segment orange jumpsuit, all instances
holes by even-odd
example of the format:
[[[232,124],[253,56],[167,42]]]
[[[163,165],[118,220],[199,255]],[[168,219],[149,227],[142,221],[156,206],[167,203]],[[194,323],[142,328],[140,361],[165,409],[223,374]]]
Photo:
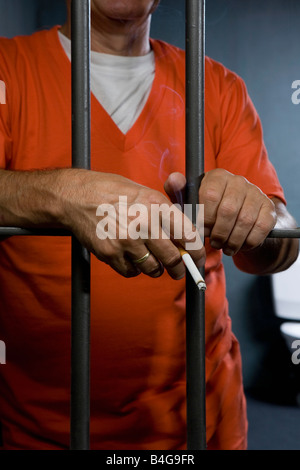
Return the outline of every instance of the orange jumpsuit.
[[[174,281],[166,274],[156,280],[143,275],[130,279],[123,278],[92,256],[91,317],[91,449],[184,449],[186,445],[185,376],[185,280]],[[7,364],[0,366],[0,419],[2,423],[4,449],[67,449],[69,445],[70,343],[71,268],[69,238],[13,237],[0,244],[0,339],[6,343]],[[6,83],[8,104],[0,106],[0,168],[15,170],[71,167],[71,70],[69,61],[61,46],[56,27],[30,36],[0,40],[0,79]],[[123,135],[93,95],[92,98],[92,170],[121,174],[139,183],[161,191],[168,175],[174,171],[185,172],[185,58],[182,50],[157,40],[151,40],[156,60],[156,73],[150,96],[139,118],[127,134]],[[243,175],[270,196],[284,197],[274,169],[267,156],[263,142],[261,124],[241,79],[216,61],[206,58],[205,169],[224,168],[233,173]],[[207,253],[206,274],[206,329],[207,437],[209,449],[246,449],[247,420],[238,342],[232,333],[225,290],[225,280],[220,251],[213,250],[206,242]]]

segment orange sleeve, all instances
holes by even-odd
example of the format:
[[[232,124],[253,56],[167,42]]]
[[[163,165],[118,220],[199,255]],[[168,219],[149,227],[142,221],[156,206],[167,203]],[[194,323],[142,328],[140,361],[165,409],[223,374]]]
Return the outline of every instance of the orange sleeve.
[[[0,81],[2,82],[1,87],[2,93],[4,89],[5,94],[1,93],[0,112],[0,169],[4,169],[7,168],[9,160],[11,159],[12,153],[11,121],[10,118],[10,108],[12,104],[12,95],[13,87],[11,79],[10,74],[8,63],[6,59],[6,55],[4,52],[6,48],[6,42],[8,45],[8,41],[1,39],[0,46]]]
[[[217,158],[217,166],[226,169],[232,173],[244,176],[247,180],[259,187],[264,193],[270,197],[276,196],[286,203],[283,191],[274,168],[268,157],[263,138],[263,134],[261,122],[256,110],[249,96],[245,85],[242,79],[232,72],[226,71],[225,85],[221,91],[221,106],[220,115],[222,123],[222,135],[221,142]]]

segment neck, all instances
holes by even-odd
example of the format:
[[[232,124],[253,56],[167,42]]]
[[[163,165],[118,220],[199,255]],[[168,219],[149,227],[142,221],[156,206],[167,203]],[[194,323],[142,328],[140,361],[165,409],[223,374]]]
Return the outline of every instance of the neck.
[[[100,52],[114,55],[125,56],[141,56],[147,54],[150,50],[149,33],[150,35],[150,25],[151,17],[148,17],[146,21],[138,23],[133,20],[124,21],[111,19],[95,18],[92,17],[91,26],[91,51]],[[61,27],[61,32],[71,40],[71,23],[70,16],[66,24]]]

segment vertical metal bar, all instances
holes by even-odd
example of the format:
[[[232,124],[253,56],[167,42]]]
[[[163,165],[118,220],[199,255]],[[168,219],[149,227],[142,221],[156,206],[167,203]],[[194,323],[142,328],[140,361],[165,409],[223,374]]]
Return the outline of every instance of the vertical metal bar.
[[[205,51],[205,0],[186,0],[186,175],[187,181],[186,202],[196,207],[199,201],[198,191],[199,187],[199,176],[204,173],[204,95]],[[206,450],[206,394],[205,371],[205,295],[203,291],[199,291],[188,274],[186,289],[187,300],[186,305],[186,363],[187,385],[187,446],[189,450]],[[196,209],[193,216],[193,223],[196,223]]]
[[[71,423],[70,450],[89,450],[90,398],[90,256],[73,235],[72,240],[72,317],[71,340]],[[71,4],[72,82],[72,167],[90,169],[90,150],[91,146],[90,137],[90,0],[72,0]]]

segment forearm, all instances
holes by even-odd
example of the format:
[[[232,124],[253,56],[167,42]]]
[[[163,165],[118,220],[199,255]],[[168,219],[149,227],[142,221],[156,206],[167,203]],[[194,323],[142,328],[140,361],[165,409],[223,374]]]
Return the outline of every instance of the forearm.
[[[248,273],[262,275],[278,272],[288,268],[296,259],[298,255],[299,246],[298,239],[279,239],[267,238],[261,246],[245,252],[241,250],[233,257],[235,265],[241,270]],[[296,228],[297,226],[296,222],[286,209],[283,203],[276,199],[272,200],[275,204],[277,216],[277,222],[275,228]]]
[[[12,171],[0,170],[0,226],[38,227],[62,227],[63,211],[62,197],[63,189],[63,172],[71,170],[31,171]]]

